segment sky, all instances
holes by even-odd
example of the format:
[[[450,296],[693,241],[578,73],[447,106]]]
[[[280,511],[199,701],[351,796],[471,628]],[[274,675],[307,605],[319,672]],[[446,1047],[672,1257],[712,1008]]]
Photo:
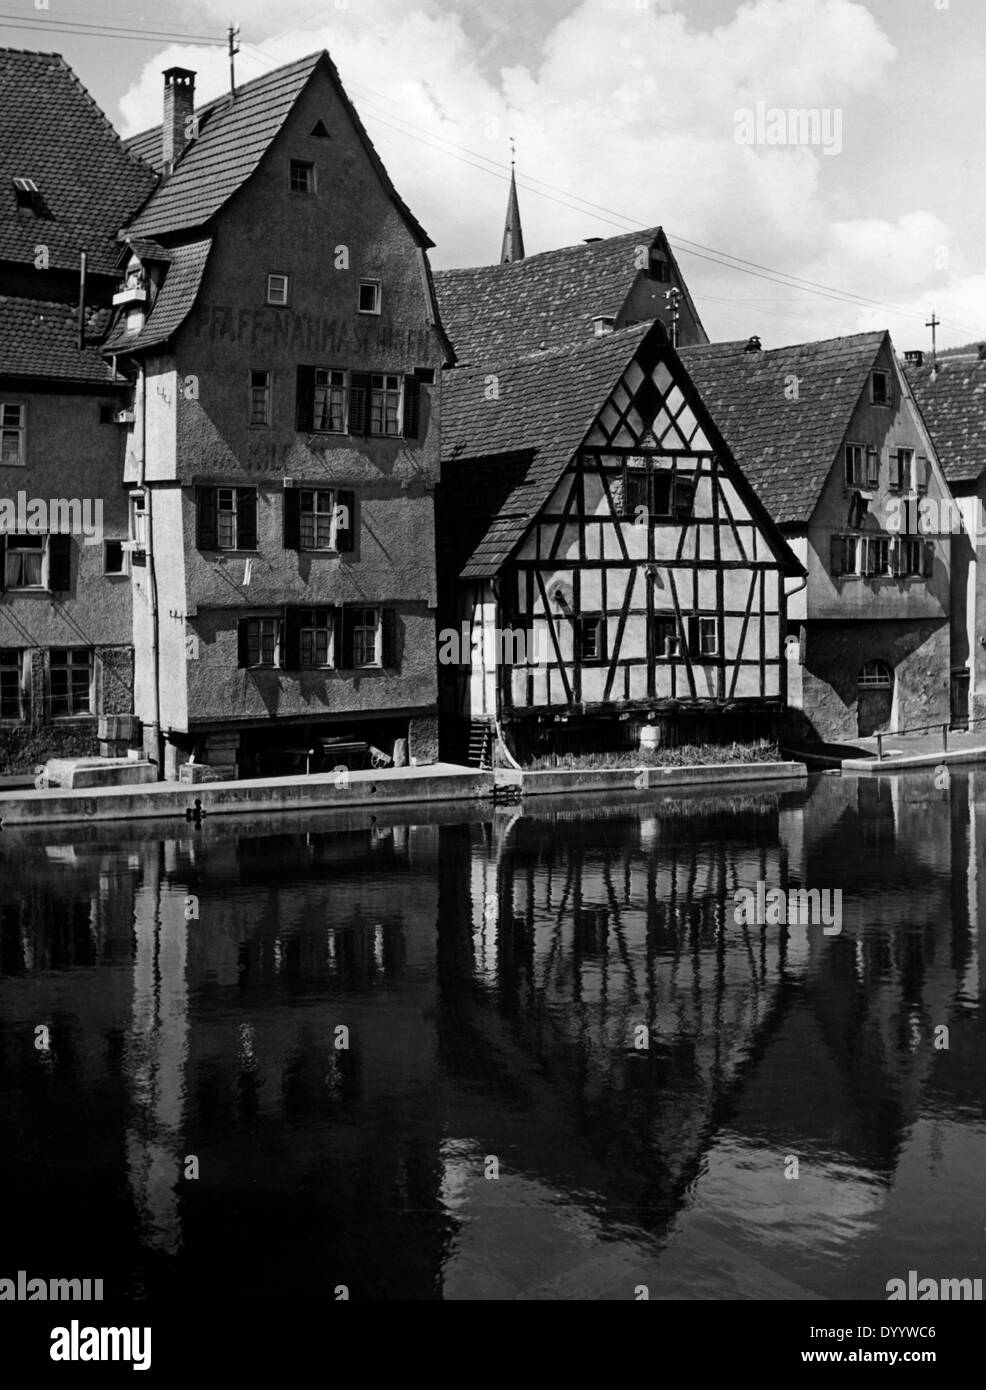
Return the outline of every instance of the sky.
[[[527,254],[661,223],[713,341],[759,335],[766,347],[888,327],[899,350],[930,346],[932,312],[940,319],[939,347],[986,339],[986,160],[986,125],[975,108],[986,64],[982,0],[501,0],[429,0],[416,6],[394,0],[179,0],[159,12],[141,0],[0,0],[0,45],[61,52],[123,136],[160,122],[163,69],[176,64],[194,69],[201,101],[228,90],[227,25],[240,25],[237,81],[246,81],[298,56],[327,48],[398,190],[436,244],[431,256],[435,268],[490,263],[500,255],[512,136]],[[120,35],[66,31],[93,25],[115,26]]]

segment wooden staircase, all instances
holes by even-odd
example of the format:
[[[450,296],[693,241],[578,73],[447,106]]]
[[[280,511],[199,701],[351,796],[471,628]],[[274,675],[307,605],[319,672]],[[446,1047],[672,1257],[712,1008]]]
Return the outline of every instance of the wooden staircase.
[[[493,732],[491,724],[484,720],[473,720],[470,724],[470,728],[467,758],[467,764],[480,770],[492,770],[493,764]]]

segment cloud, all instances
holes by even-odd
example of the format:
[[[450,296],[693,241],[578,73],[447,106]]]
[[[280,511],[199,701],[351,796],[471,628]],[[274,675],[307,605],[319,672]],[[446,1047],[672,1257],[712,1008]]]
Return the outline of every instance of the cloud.
[[[903,293],[915,303],[943,286],[932,253],[950,242],[949,228],[927,211],[906,211],[895,221],[844,215],[865,201],[867,111],[891,101],[896,49],[869,10],[856,0],[748,0],[715,27],[695,26],[677,0],[585,0],[574,8],[557,0],[532,21],[527,0],[509,0],[494,12],[482,3],[447,9],[435,0],[410,11],[398,0],[337,0],[320,26],[308,27],[310,6],[289,0],[275,8],[250,0],[240,6],[243,33],[256,34],[262,54],[245,42],[236,63],[240,82],[318,48],[329,48],[349,92],[400,191],[437,243],[436,266],[490,261],[498,254],[506,197],[508,136],[515,136],[528,253],[661,221],[672,235],[881,299]],[[867,310],[786,295],[780,288],[683,254],[682,266],[715,337],[758,331],[767,343],[857,330]],[[838,159],[807,145],[747,146],[736,143],[736,112],[760,101],[770,107],[839,110],[845,117],[845,150]],[[174,63],[195,68],[202,100],[225,91],[229,76],[224,50],[173,46],[149,63],[120,104],[128,134],[160,121],[161,69]],[[490,65],[493,50],[510,61]]]

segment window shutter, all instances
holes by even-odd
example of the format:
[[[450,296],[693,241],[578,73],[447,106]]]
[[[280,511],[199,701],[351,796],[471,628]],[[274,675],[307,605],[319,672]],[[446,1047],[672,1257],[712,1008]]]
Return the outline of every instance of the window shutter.
[[[49,589],[53,592],[68,592],[71,587],[71,537],[67,535],[54,534],[49,536],[48,544],[49,554]]]
[[[922,494],[927,492],[929,467],[927,458],[923,456],[917,456],[916,461],[916,488],[917,492]]]
[[[845,571],[845,550],[844,537],[837,535],[832,535],[831,541],[830,569],[833,576],[841,576]]]
[[[924,541],[924,578],[932,578],[934,574],[935,552],[935,546],[933,541]]]
[[[697,615],[692,614],[687,616],[686,624],[687,644],[687,650],[689,655],[698,654],[700,645],[699,640],[699,627]]]
[[[339,668],[345,670],[351,670],[353,666],[353,611],[350,607],[344,606],[339,610],[338,619],[338,650],[339,654],[338,661]]]
[[[370,373],[352,371],[350,375],[348,433],[352,435],[366,435],[369,430]]]
[[[871,487],[876,487],[879,483],[880,457],[878,450],[874,448],[867,448],[867,484]]]
[[[255,489],[246,489],[238,488],[237,493],[237,549],[253,550],[257,548],[257,494]]]
[[[396,655],[397,643],[397,634],[396,613],[393,608],[386,607],[381,610],[381,665],[387,669],[396,669],[398,664]]]
[[[695,479],[691,477],[681,478],[675,477],[673,485],[673,498],[672,503],[674,515],[678,519],[687,519],[691,514],[693,503],[695,487]]]
[[[311,433],[313,431],[314,413],[315,367],[299,365],[297,369],[296,388],[296,427],[298,431]]]
[[[300,491],[295,488],[285,488],[283,494],[284,509],[283,524],[283,543],[285,549],[300,550]]]
[[[284,628],[284,650],[283,669],[290,671],[299,671],[301,666],[300,653],[300,630],[302,625],[303,615],[308,611],[298,608],[289,607],[285,609]]]
[[[217,549],[217,496],[215,488],[199,488],[197,492],[197,547],[201,550]]]
[[[641,509],[646,517],[649,514],[647,476],[646,470],[632,469],[625,464],[623,475],[624,517],[632,521],[636,519]]]
[[[420,399],[420,382],[415,376],[405,375],[403,386],[403,434],[405,438],[417,438],[419,433]]]
[[[249,667],[249,658],[247,634],[249,620],[245,619],[238,620],[237,628],[238,644],[238,665],[241,669]]]
[[[901,544],[899,538],[895,536],[891,538],[889,545],[889,573],[893,576],[899,576],[903,571],[903,553]]]
[[[5,586],[6,554],[6,537],[0,534],[0,593],[4,592]]]
[[[901,473],[900,453],[895,452],[890,455],[890,465],[888,481],[888,490],[895,493],[900,491]]]
[[[342,511],[337,511],[335,531],[336,549],[341,552],[351,552],[354,548],[354,543],[356,512],[356,494],[350,490],[338,490],[335,494],[334,506]]]

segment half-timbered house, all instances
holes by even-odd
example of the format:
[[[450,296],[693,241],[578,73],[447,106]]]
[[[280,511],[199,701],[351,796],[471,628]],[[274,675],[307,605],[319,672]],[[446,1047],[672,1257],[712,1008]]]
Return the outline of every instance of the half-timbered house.
[[[783,707],[785,584],[804,572],[734,461],[660,324],[641,325],[490,369],[453,371],[446,376],[442,481],[438,493],[440,596],[439,665],[445,710],[461,742],[472,734],[474,757],[498,727],[521,753],[544,747],[629,747],[651,741],[731,737],[771,731]]]

